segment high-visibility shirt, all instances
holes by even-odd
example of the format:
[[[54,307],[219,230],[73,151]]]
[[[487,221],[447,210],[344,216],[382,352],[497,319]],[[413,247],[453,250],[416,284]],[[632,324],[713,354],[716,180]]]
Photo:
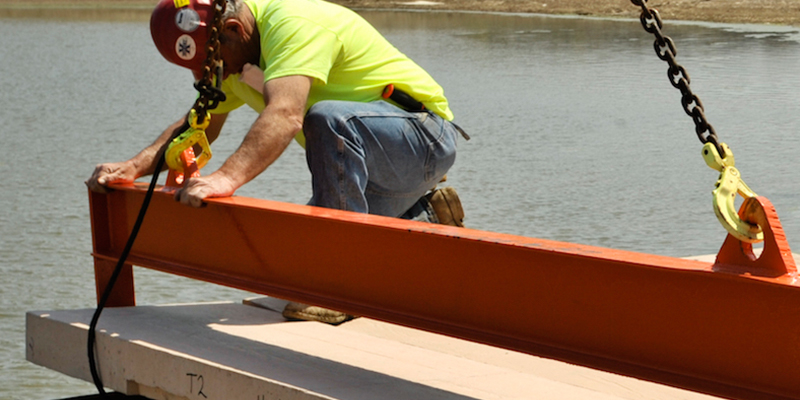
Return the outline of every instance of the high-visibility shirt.
[[[314,78],[305,109],[322,100],[338,100],[368,102],[380,99],[385,86],[391,84],[423,103],[426,108],[448,120],[452,120],[453,116],[442,89],[427,72],[388,42],[379,32],[360,16],[347,8],[321,0],[243,0],[255,17],[261,47],[260,69],[264,71],[264,81],[286,76],[302,75]],[[241,80],[239,74],[232,74],[221,85],[228,99],[220,104],[212,113],[227,113],[245,104],[260,112],[265,108],[263,96]],[[301,132],[296,139],[303,145],[304,139]]]

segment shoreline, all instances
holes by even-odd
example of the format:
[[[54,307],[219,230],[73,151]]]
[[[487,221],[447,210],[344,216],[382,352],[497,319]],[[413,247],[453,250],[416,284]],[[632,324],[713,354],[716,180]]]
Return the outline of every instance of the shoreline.
[[[641,9],[627,0],[409,0],[330,0],[335,3],[354,9],[461,11],[527,13],[613,18],[638,19]],[[674,20],[723,23],[766,24],[800,27],[800,3],[796,0],[650,0],[647,5],[658,10],[664,21]],[[0,0],[0,16],[44,16],[57,10],[91,10],[88,14],[95,14],[99,12],[124,11],[137,14],[150,12],[156,0]]]
[[[422,10],[527,13],[612,18],[639,19],[641,8],[627,0],[435,0],[399,1],[381,0],[331,0],[334,2],[355,9],[409,9]],[[659,11],[664,21],[672,20],[725,23],[762,24],[781,25],[800,27],[800,2],[793,0],[666,0],[660,1],[650,0],[648,6]]]

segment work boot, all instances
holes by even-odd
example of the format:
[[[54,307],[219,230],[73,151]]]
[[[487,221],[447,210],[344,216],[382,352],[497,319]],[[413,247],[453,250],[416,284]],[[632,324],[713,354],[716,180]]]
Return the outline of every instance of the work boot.
[[[443,188],[434,190],[426,196],[438,219],[438,223],[453,226],[464,227],[463,218],[464,220],[464,212],[459,198],[455,189],[451,187],[445,187]]]
[[[289,302],[285,307],[282,313],[283,317],[291,321],[315,321],[322,322],[334,325],[338,325],[356,317],[338,311],[326,309],[321,307],[294,302]]]

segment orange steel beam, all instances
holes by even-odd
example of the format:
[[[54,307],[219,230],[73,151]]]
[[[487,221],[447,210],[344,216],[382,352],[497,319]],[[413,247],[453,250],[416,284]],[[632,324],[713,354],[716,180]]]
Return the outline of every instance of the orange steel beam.
[[[739,399],[800,399],[800,286],[793,260],[781,253],[785,273],[779,275],[773,269],[750,271],[723,263],[709,263],[331,210],[241,197],[208,200],[207,206],[196,210],[176,203],[168,193],[156,192],[128,262],[132,264],[264,294],[310,303],[413,327],[712,394]],[[98,293],[102,293],[111,269],[122,250],[144,196],[144,187],[127,185],[107,194],[90,193]],[[111,305],[134,305],[132,272],[128,267],[116,289]],[[774,252],[773,239],[780,251],[788,250],[776,217],[764,252]]]

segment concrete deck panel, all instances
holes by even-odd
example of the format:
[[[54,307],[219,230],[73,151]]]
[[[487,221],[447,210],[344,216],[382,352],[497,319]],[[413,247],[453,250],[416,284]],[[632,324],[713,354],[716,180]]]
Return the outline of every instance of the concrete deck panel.
[[[243,304],[221,303],[115,308],[104,310],[99,325],[96,354],[103,382],[112,391],[141,395],[157,400],[202,399],[250,400],[299,399],[432,399],[462,400],[478,399],[685,400],[716,399],[709,396],[621,376],[359,317],[337,327],[315,322],[286,322],[276,310],[282,309],[282,301],[275,299],[252,299]],[[34,311],[27,314],[27,359],[36,364],[91,382],[87,359],[86,340],[93,309],[58,311]]]

